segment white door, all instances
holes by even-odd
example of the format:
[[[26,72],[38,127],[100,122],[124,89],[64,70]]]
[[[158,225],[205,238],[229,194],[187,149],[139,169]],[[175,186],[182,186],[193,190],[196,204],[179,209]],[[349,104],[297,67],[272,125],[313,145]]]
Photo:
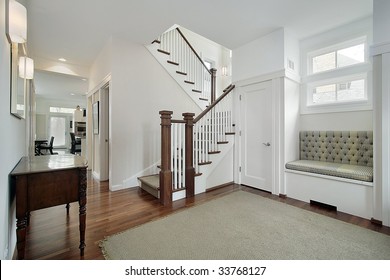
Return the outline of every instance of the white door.
[[[253,187],[267,191],[272,192],[272,167],[273,163],[272,156],[272,82],[268,81],[242,87],[241,104],[241,139],[242,143],[241,148],[241,183]]]

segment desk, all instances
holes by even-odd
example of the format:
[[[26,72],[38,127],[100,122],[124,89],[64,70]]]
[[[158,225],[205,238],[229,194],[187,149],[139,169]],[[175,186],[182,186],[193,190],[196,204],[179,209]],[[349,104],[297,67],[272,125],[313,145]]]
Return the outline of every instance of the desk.
[[[24,259],[26,236],[26,232],[28,224],[28,216],[31,211],[77,201],[79,202],[80,255],[84,256],[85,240],[86,216],[86,188],[87,190],[86,175],[87,162],[83,157],[74,155],[47,155],[49,156],[29,157],[23,157],[11,172],[11,185],[16,191],[16,209],[17,229],[16,227],[17,241],[18,259]]]

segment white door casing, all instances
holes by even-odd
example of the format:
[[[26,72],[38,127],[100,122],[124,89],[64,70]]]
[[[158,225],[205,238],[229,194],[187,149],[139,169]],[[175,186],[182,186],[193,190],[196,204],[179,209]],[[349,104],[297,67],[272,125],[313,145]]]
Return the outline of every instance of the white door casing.
[[[253,187],[267,191],[272,192],[273,166],[272,148],[273,142],[272,116],[273,112],[272,89],[272,81],[257,83],[241,87],[241,152],[241,183]]]

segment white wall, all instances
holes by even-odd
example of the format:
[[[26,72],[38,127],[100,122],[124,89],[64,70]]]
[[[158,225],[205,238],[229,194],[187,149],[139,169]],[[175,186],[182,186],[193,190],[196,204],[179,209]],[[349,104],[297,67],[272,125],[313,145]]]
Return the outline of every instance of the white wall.
[[[234,181],[233,174],[234,174],[233,169],[234,150],[232,147],[227,153],[223,158],[223,159],[218,162],[214,169],[211,173],[207,175],[206,182],[206,190],[214,187],[223,185],[224,184],[229,183]],[[202,176],[206,176],[206,175],[200,175]],[[216,164],[216,163],[213,162],[213,164]]]
[[[289,79],[285,79],[284,82],[284,138],[285,156],[284,160],[283,165],[287,162],[295,160],[299,158],[299,131],[301,127],[300,121],[299,106],[299,102],[300,88],[298,83]]]
[[[98,90],[97,86],[99,86],[102,81],[111,73],[112,69],[112,38],[110,38],[106,43],[105,45],[92,65],[90,72],[89,79],[89,92]]]
[[[181,113],[188,112],[199,113],[199,109],[162,67],[143,45],[137,44],[118,38],[112,38],[111,50],[104,53],[94,64],[94,68],[102,67],[107,70],[106,62],[111,56],[111,86],[110,90],[111,102],[111,117],[110,121],[111,135],[111,168],[110,189],[114,190],[138,185],[137,177],[150,172],[156,172],[155,168],[160,159],[160,110],[170,110],[174,112],[174,118],[182,119]],[[99,75],[97,71],[93,70],[90,79],[97,84],[104,74]]]
[[[389,43],[390,41],[390,19],[389,15],[390,7],[390,1],[386,0],[374,0],[373,11],[374,16],[373,20],[374,30],[374,40],[373,40],[375,44],[384,43]]]
[[[299,79],[300,73],[300,45],[299,41],[295,35],[294,33],[287,29],[284,29],[284,68],[288,74],[293,76],[298,79]],[[293,69],[291,68],[290,63],[292,63]]]
[[[5,27],[5,0],[0,0],[0,30],[2,30],[0,42],[0,94],[1,98],[0,107],[0,129],[7,137],[0,137],[0,146],[3,147],[0,163],[0,253],[0,259],[11,259],[16,245],[16,228],[14,191],[10,190],[8,175],[21,158],[26,154],[26,121],[18,119],[10,115],[10,47],[4,33]]]
[[[232,77],[233,83],[243,80],[279,71],[283,69],[285,64],[284,53],[284,29],[278,29],[278,30],[238,48],[233,50],[232,65],[233,63]]]
[[[329,113],[317,114],[305,115],[301,115],[300,126],[300,130],[351,130],[349,131],[358,130],[373,130],[373,115],[372,111],[360,111],[356,112],[349,112]]]

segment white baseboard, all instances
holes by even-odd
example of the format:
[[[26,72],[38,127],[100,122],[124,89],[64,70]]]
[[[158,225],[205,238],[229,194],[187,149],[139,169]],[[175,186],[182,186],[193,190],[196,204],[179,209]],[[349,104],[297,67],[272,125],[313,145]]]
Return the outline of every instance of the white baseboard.
[[[111,185],[110,190],[112,191],[116,191],[124,189],[132,188],[140,186],[139,185],[139,183],[138,178],[144,176],[156,174],[158,173],[158,169],[157,167],[160,163],[160,161],[154,163],[150,166],[139,172],[131,177],[124,180],[123,180],[122,184]]]

